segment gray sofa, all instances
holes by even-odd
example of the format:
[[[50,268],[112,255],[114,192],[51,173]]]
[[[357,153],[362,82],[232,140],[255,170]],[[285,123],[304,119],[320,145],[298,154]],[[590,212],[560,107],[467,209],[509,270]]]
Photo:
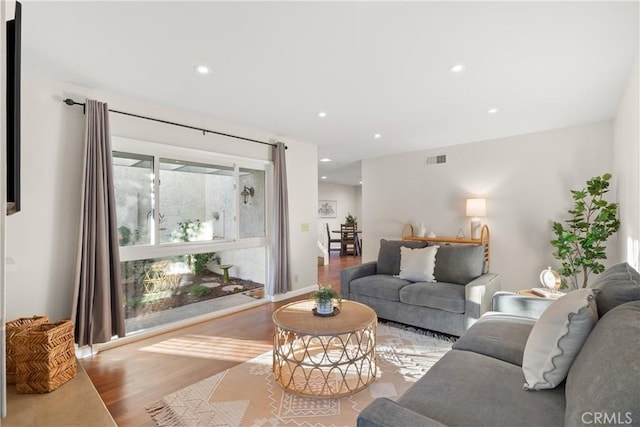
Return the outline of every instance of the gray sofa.
[[[368,262],[357,266],[346,268],[341,271],[341,297],[366,304],[375,310],[379,318],[453,335],[459,336],[485,312],[491,310],[491,298],[493,293],[500,290],[499,274],[485,273],[484,250],[483,245],[440,245],[435,256],[435,273],[436,283],[413,282],[396,277],[400,271],[400,250],[402,246],[412,248],[423,248],[428,246],[428,242],[408,241],[392,241],[381,239],[377,262]]]
[[[640,425],[640,280],[640,275],[625,263],[615,266],[601,274],[594,285],[599,318],[569,368],[566,379],[552,389],[529,391],[522,389],[525,379],[522,366],[528,338],[537,319],[506,313],[487,313],[454,344],[453,349],[446,354],[414,385],[395,401],[379,397],[361,412],[357,423],[358,427],[392,426],[545,426]]]

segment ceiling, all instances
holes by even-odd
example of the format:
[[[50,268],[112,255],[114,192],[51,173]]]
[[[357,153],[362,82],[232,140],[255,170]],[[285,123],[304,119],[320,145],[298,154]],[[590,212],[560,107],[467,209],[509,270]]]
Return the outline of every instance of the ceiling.
[[[317,145],[319,158],[329,157],[333,161],[319,164],[319,176],[326,176],[329,182],[358,185],[361,159],[508,136],[609,119],[615,114],[638,47],[638,2],[279,2],[145,1],[75,2],[23,0],[23,65],[25,72],[42,72],[61,80],[169,106],[208,114],[218,119]],[[193,68],[204,63],[211,71],[201,76]],[[460,74],[449,71],[454,64],[465,64]]]

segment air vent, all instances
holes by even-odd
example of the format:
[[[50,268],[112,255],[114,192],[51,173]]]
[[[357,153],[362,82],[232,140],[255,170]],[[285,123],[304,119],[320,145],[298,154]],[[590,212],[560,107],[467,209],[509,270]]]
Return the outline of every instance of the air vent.
[[[426,158],[426,164],[429,165],[441,164],[446,163],[447,159],[446,160],[446,155],[439,155],[435,156],[430,156]]]

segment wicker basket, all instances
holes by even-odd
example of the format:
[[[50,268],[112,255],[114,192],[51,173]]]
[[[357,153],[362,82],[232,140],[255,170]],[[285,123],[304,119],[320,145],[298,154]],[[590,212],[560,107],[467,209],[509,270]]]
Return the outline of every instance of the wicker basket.
[[[73,324],[70,320],[55,323],[41,324],[14,335],[14,341],[16,352],[15,358],[16,368],[16,388],[18,393],[45,393],[53,391],[74,377],[77,371],[74,347],[74,331]]]
[[[48,316],[34,316],[30,318],[20,318],[6,323],[6,376],[8,384],[15,384],[16,380],[15,347],[13,340],[13,337],[17,334],[27,329],[49,321]]]

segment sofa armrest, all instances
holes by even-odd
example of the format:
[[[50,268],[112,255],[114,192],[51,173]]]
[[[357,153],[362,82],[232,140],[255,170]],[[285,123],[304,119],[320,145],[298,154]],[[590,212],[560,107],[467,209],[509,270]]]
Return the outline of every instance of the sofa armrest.
[[[368,276],[375,275],[377,271],[377,262],[373,261],[342,269],[340,273],[340,293],[343,298],[350,298],[349,286],[350,282],[355,279],[362,277]]]
[[[377,398],[360,413],[357,419],[357,427],[371,427],[386,426],[390,427],[407,426],[444,427],[445,425],[435,420],[429,418],[404,407],[395,402],[385,398]]]
[[[519,295],[511,292],[505,292],[503,291],[495,293],[492,299],[492,311],[518,315],[520,316],[538,319],[544,310],[555,300],[551,299],[542,298]]]
[[[483,313],[491,310],[492,297],[494,293],[500,291],[500,275],[495,273],[486,273],[473,280],[465,286],[465,330],[478,320]]]

